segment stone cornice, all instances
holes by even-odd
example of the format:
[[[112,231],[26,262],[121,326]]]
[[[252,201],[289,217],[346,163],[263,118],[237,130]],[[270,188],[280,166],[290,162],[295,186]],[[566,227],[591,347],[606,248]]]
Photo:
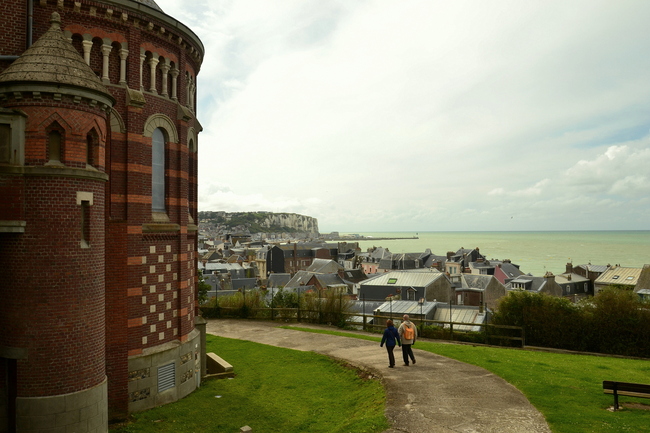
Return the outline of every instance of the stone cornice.
[[[142,234],[151,233],[163,233],[176,232],[180,232],[180,225],[172,223],[148,223],[142,225]]]
[[[195,33],[188,27],[179,21],[163,12],[159,11],[144,4],[129,0],[102,0],[103,3],[114,5],[126,10],[136,11],[144,15],[148,15],[164,23],[169,30],[173,30],[182,35],[183,35],[184,39],[189,40],[197,46],[200,51],[199,56],[202,60],[205,52],[205,49],[201,41]]]
[[[18,166],[0,165],[0,174],[7,175],[14,175],[52,177],[56,177],[79,178],[100,181],[108,181],[110,175],[98,171],[94,169],[86,169],[61,166]]]
[[[93,91],[89,89],[65,85],[57,85],[53,83],[28,81],[23,82],[14,82],[0,83],[0,100],[8,100],[12,99],[19,100],[27,96],[34,99],[41,99],[43,95],[48,94],[54,95],[56,101],[56,94],[59,98],[63,95],[71,96],[75,102],[85,102],[92,107],[97,107],[102,110],[108,112],[113,105],[115,100],[112,96]]]

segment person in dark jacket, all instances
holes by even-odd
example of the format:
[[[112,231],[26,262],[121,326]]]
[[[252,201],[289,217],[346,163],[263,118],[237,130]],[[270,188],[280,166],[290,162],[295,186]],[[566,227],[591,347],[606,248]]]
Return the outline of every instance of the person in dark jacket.
[[[380,346],[382,348],[385,342],[389,360],[389,367],[394,368],[395,363],[395,359],[393,351],[396,345],[400,346],[401,344],[399,333],[397,331],[392,320],[388,319],[386,323],[386,328],[384,331]]]

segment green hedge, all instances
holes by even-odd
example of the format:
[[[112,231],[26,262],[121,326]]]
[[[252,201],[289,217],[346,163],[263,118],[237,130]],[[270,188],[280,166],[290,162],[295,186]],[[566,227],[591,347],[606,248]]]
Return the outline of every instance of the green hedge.
[[[650,357],[650,305],[641,301],[632,291],[615,288],[607,288],[594,297],[574,304],[565,298],[558,298],[547,295],[520,291],[511,292],[500,301],[492,318],[492,324],[519,326],[524,327],[526,345],[630,356]]]
[[[332,324],[342,328],[348,326],[349,315],[352,311],[353,301],[336,289],[310,290],[299,294],[293,291],[281,289],[272,293],[273,297],[268,297],[269,292],[259,289],[241,291],[230,295],[213,298],[200,308],[203,317],[208,318],[234,317],[256,319],[274,319],[299,320],[308,322]]]

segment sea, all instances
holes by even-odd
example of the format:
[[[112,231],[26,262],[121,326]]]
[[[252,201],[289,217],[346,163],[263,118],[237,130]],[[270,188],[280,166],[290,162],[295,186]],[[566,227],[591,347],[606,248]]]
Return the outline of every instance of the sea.
[[[571,263],[575,266],[583,264],[604,265],[619,265],[625,267],[641,267],[645,264],[650,264],[650,230],[644,231],[505,231],[378,232],[356,233],[367,238],[358,242],[363,252],[374,246],[387,248],[394,253],[418,253],[430,249],[435,255],[445,255],[449,251],[455,252],[462,248],[471,249],[477,248],[486,258],[499,260],[508,259],[519,266],[524,273],[536,276],[542,276],[549,271],[556,275],[565,272],[567,263]],[[370,237],[375,238],[399,238],[390,240],[382,239],[366,239]]]

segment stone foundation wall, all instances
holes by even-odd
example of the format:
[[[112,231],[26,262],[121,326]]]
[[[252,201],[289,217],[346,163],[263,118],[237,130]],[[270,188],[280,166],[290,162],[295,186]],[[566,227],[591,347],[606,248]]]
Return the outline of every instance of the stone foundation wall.
[[[25,433],[35,433],[39,432],[58,433],[74,432],[79,433],[108,433],[107,382],[105,379],[101,384],[87,390],[63,395],[30,398],[20,397],[16,399],[16,423],[17,431]]]
[[[133,356],[129,357],[129,381],[128,385],[129,399],[129,413],[138,412],[178,400],[188,395],[199,386],[201,374],[201,345],[200,334],[198,330],[193,330],[187,340],[183,343],[172,342],[144,351],[142,355]],[[159,383],[161,383],[161,367],[168,373],[173,363],[173,384],[169,389],[159,390]]]

